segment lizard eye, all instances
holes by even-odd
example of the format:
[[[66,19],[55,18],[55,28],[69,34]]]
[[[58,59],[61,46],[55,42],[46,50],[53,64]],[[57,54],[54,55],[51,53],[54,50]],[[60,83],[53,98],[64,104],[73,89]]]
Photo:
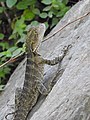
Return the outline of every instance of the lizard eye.
[[[37,34],[37,31],[34,31],[34,34]]]

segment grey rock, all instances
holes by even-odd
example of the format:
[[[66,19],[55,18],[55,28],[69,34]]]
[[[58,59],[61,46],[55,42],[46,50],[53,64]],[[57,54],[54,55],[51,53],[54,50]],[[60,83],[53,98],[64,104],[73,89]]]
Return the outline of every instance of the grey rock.
[[[53,58],[60,55],[60,52],[65,45],[72,44],[72,48],[70,49],[68,53],[63,60],[61,64],[59,69],[60,71],[57,77],[56,77],[58,66],[58,65],[52,67],[48,66],[45,66],[45,72],[44,83],[49,80],[55,79],[56,84],[54,86],[52,90],[49,94],[48,96],[41,96],[38,101],[37,103],[30,113],[28,117],[28,120],[90,120],[90,13],[88,16],[83,19],[76,22],[68,26],[60,32],[48,40],[42,43],[40,50],[41,53],[44,58],[52,59]],[[20,88],[21,87],[23,86],[23,83],[25,75],[25,61],[24,59],[16,69],[10,78],[10,79],[6,86],[4,91],[0,96],[0,120],[4,120],[5,115],[8,113],[13,111],[14,97],[16,87]],[[69,22],[81,16],[90,11],[90,0],[82,0],[84,1],[80,1],[67,12],[65,16],[51,32],[52,35],[54,31],[56,31]],[[12,119],[12,116],[8,116],[9,119]]]

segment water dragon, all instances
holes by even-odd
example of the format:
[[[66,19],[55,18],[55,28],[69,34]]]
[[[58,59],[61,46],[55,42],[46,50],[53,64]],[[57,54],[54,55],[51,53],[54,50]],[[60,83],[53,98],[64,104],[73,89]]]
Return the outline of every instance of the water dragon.
[[[43,82],[44,66],[46,64],[51,65],[55,65],[62,61],[62,60],[66,54],[68,50],[69,47],[68,46],[63,50],[63,54],[59,57],[54,58],[53,60],[49,60],[42,58],[42,57],[39,53],[39,47],[43,39],[44,34],[45,30],[46,29],[44,24],[40,24],[39,26],[30,28],[27,34],[26,43],[26,54],[27,58],[26,63],[25,80],[24,79],[23,89],[19,92],[18,92],[19,94],[15,96],[15,114],[13,116],[13,120],[26,120],[27,118],[27,116],[29,112],[33,107],[36,103],[39,95],[40,93],[46,95],[50,92],[51,88],[51,86],[50,85],[48,90],[45,86],[44,87],[42,80]],[[43,88],[42,90],[40,89]]]

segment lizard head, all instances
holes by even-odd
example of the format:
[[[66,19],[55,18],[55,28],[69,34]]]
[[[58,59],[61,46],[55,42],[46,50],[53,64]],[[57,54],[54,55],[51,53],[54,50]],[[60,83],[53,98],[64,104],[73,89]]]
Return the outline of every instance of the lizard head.
[[[36,27],[34,27],[30,28],[27,34],[26,43],[26,47],[27,47],[33,51],[33,52],[37,51],[40,45],[42,40],[43,40],[43,38],[46,28],[45,29],[45,24],[40,24]]]

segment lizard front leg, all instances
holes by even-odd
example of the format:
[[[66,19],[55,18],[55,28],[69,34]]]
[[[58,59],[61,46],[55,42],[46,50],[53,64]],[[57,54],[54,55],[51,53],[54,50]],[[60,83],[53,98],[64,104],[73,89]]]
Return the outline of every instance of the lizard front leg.
[[[52,60],[42,59],[42,63],[45,64],[51,65],[51,66],[55,65],[59,63],[61,63],[61,62],[67,53],[69,49],[70,47],[71,49],[71,45],[67,45],[69,46],[65,46],[62,51],[62,54],[58,57],[56,57],[53,59]],[[48,95],[48,94],[51,90],[53,86],[53,80],[51,81],[46,81],[48,82],[46,87],[40,80],[38,84],[38,89],[40,93],[44,95]]]
[[[70,47],[71,49],[71,45],[67,45],[69,46],[65,46],[62,51],[62,53],[59,57],[55,57],[55,58],[51,60],[44,59],[41,61],[45,64],[51,65],[52,66],[57,64],[60,63],[67,53],[69,49]]]

